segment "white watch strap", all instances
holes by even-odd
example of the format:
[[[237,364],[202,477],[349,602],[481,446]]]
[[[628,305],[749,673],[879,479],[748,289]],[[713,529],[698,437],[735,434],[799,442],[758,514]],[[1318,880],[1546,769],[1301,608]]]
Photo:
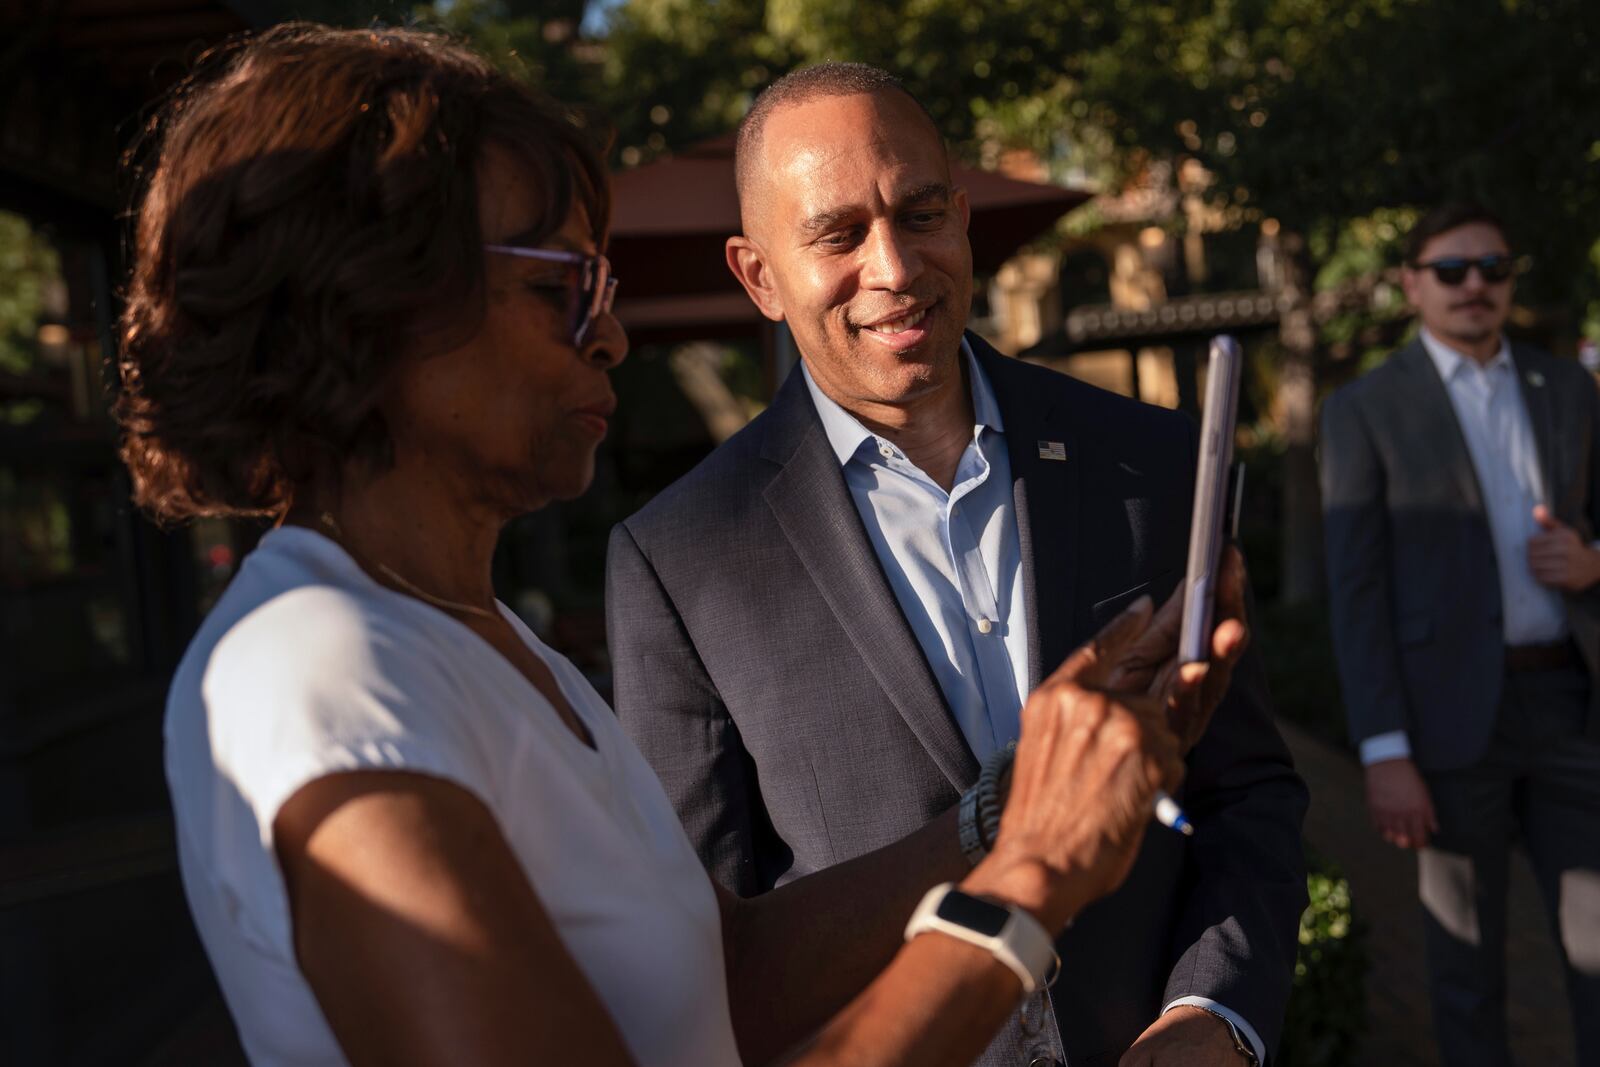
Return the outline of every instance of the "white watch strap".
[[[904,933],[907,942],[927,931],[939,932],[985,949],[1018,976],[1026,996],[1052,984],[1060,968],[1060,960],[1048,931],[1030,914],[1023,909],[963,893],[952,883],[944,883],[929,890],[913,913]],[[982,913],[985,918],[1006,914],[1002,923],[980,922],[973,926],[961,920],[961,914],[969,910]],[[960,899],[949,902],[955,907],[946,907],[947,899],[953,895]]]

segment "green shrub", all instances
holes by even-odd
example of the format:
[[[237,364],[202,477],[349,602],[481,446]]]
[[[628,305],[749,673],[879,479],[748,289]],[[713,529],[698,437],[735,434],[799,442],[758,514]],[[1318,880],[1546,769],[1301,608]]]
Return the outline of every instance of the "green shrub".
[[[1308,851],[1308,892],[1310,901],[1300,920],[1298,953],[1283,1037],[1274,1067],[1344,1067],[1354,1061],[1366,1023],[1365,976],[1369,966],[1364,943],[1365,931],[1352,907],[1349,885],[1336,865]]]

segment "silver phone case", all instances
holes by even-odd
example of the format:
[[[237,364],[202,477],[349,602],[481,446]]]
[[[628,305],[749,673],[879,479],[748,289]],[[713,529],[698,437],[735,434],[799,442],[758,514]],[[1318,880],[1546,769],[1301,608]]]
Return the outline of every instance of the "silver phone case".
[[[1216,582],[1224,540],[1223,521],[1228,511],[1228,473],[1231,467],[1242,361],[1241,349],[1233,337],[1221,334],[1211,341],[1200,441],[1179,646],[1180,663],[1208,660]]]

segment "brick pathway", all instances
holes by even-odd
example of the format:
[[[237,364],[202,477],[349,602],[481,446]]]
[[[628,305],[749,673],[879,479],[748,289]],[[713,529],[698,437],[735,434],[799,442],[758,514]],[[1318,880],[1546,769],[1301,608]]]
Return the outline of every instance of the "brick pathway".
[[[1383,843],[1371,828],[1365,813],[1361,770],[1352,756],[1280,720],[1280,726],[1313,796],[1304,831],[1308,842],[1319,853],[1339,863],[1349,879],[1354,907],[1367,927],[1369,1028],[1358,1067],[1439,1067],[1432,1040],[1422,952],[1422,924],[1416,897],[1415,858]],[[1559,962],[1533,876],[1524,858],[1518,856],[1512,870],[1508,947],[1509,1022],[1514,1056],[1521,1066],[1574,1064],[1569,1015]]]

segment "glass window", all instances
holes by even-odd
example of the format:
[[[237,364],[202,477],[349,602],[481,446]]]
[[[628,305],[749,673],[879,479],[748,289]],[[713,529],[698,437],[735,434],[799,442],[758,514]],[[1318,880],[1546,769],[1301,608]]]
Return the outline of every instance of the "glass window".
[[[133,576],[127,564],[126,487],[115,454],[102,377],[104,304],[94,297],[103,287],[104,263],[100,249],[91,243],[59,241],[21,216],[0,212],[0,589],[5,593],[0,623],[0,710],[31,712],[89,684],[137,668],[141,660]]]

